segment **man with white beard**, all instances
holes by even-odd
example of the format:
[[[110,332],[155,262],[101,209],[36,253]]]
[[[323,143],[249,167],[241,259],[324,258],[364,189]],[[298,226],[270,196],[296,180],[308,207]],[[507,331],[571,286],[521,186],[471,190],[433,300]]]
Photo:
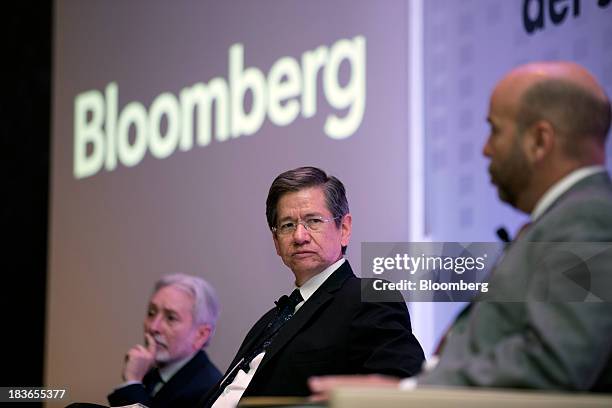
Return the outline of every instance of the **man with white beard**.
[[[182,274],[163,276],[155,285],[144,322],[145,345],[137,344],[127,352],[122,376],[125,381],[107,397],[112,407],[139,403],[151,408],[194,405],[221,377],[219,370],[212,364],[203,350],[213,335],[218,314],[218,301],[213,288],[201,278]]]

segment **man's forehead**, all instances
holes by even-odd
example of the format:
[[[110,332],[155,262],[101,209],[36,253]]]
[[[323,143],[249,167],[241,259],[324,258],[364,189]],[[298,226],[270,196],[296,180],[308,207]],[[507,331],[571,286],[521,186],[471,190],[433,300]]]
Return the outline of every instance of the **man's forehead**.
[[[149,304],[169,310],[177,310],[185,308],[188,309],[192,307],[194,302],[193,297],[187,290],[183,290],[181,287],[174,285],[170,285],[161,288],[154,293],[150,300]]]
[[[277,204],[277,218],[290,218],[296,210],[305,211],[300,216],[315,215],[322,215],[330,212],[328,208],[323,187],[319,186],[314,186],[301,189],[300,190],[286,193],[281,196]]]
[[[527,90],[528,90],[534,85],[552,77],[549,71],[546,64],[533,63],[520,66],[507,73],[496,85],[491,95],[490,106],[490,110],[514,110],[520,105],[521,99]]]
[[[182,319],[189,318],[192,312],[192,305],[184,304],[170,304],[163,302],[155,302],[152,298],[148,306],[148,310],[153,310],[157,313],[161,312],[165,315],[175,315],[181,317]]]
[[[513,118],[516,114],[520,105],[520,99],[524,91],[522,84],[517,84],[513,81],[501,81],[495,88],[491,95],[489,103],[489,110],[487,118],[488,122],[493,123],[503,119],[504,118]]]
[[[302,188],[296,191],[287,192],[281,195],[279,199],[278,204],[284,204],[290,201],[299,203],[303,202],[318,203],[320,202],[325,203],[325,194],[323,188],[320,186],[314,186]]]
[[[175,304],[169,304],[166,302],[162,301],[152,298],[149,302],[149,308],[153,308],[158,309],[170,311],[176,311],[177,308]]]

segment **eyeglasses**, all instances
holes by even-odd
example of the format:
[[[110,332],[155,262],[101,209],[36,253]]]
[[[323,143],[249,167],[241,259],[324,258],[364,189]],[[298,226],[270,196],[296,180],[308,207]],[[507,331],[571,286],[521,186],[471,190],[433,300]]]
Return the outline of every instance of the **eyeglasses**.
[[[277,227],[272,227],[272,231],[281,235],[288,235],[294,233],[300,223],[308,232],[317,232],[323,229],[325,224],[338,219],[342,218],[341,216],[332,218],[326,218],[319,216],[312,216],[314,217],[309,217],[303,220],[290,220],[280,223]]]

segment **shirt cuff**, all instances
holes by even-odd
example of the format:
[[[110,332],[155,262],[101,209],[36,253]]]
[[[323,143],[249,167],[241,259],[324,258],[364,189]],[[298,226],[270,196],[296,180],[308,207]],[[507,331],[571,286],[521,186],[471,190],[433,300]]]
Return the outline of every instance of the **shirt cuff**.
[[[133,384],[141,384],[142,386],[142,382],[133,380],[129,381],[127,381],[121,384],[114,389],[114,390],[118,390],[126,387]]]

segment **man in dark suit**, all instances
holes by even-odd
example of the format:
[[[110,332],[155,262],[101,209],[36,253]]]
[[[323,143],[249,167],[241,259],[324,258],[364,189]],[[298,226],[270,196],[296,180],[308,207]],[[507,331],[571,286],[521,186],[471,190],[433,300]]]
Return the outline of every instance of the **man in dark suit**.
[[[242,396],[308,396],[307,378],[314,375],[382,372],[389,375],[412,375],[419,370],[424,358],[420,345],[412,334],[408,310],[400,297],[397,302],[379,303],[361,301],[361,280],[355,277],[348,262],[343,256],[351,235],[352,220],[343,184],[337,179],[316,168],[304,167],[282,173],[272,183],[266,203],[266,215],[277,253],[294,274],[296,288],[290,297],[281,298],[277,307],[266,313],[249,332],[221,382],[206,398],[205,406],[222,407],[235,407]]]
[[[438,363],[433,369],[400,383],[402,388],[436,385],[601,391],[612,389],[612,186],[605,168],[605,143],[610,125],[610,102],[603,89],[589,72],[578,64],[566,62],[541,62],[519,66],[502,79],[492,94],[488,119],[492,130],[482,152],[490,159],[489,172],[501,200],[530,215],[531,222],[507,249],[503,257],[492,273],[488,296],[471,304],[457,318],[446,337]],[[400,379],[377,376],[343,378],[314,378],[310,384],[314,393],[326,394],[334,386],[363,384],[397,386]]]
[[[180,274],[166,275],[156,283],[153,294],[150,300],[144,324],[145,345],[136,345],[127,352],[123,373],[124,383],[107,397],[112,407],[140,403],[150,408],[173,407],[190,407],[195,405],[206,392],[220,379],[221,375],[202,349],[210,340],[213,335],[218,314],[218,301],[213,289],[209,284],[199,277]]]

